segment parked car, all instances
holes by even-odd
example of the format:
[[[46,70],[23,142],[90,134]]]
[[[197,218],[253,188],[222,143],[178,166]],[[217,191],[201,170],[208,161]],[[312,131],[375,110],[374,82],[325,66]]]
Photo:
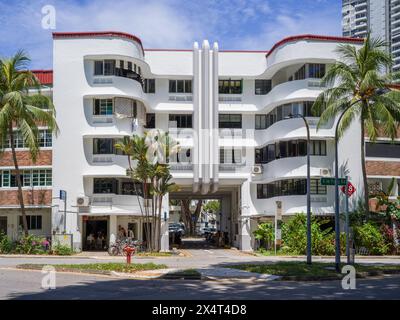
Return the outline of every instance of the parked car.
[[[172,223],[170,224],[169,225],[169,230],[170,232],[174,232],[178,233],[182,236],[186,235],[185,234],[185,229],[184,225],[183,225],[179,223]]]

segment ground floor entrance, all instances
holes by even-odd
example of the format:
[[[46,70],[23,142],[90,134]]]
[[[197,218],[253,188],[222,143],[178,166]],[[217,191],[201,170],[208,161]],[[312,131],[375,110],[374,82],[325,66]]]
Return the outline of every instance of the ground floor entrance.
[[[108,236],[109,222],[107,217],[90,217],[85,219],[83,227],[83,250],[88,251],[104,251],[108,249]]]
[[[178,192],[169,194],[170,204],[169,227],[170,233],[180,229],[179,223],[183,225],[184,233],[182,241],[177,244],[189,248],[193,246],[200,249],[210,248],[208,247],[225,248],[235,247],[241,249],[241,245],[240,198],[240,185],[220,187],[217,192],[203,195],[199,193],[195,194],[191,192],[191,188],[183,188]],[[201,209],[199,209],[199,202],[201,202]],[[171,247],[175,243],[170,243]]]

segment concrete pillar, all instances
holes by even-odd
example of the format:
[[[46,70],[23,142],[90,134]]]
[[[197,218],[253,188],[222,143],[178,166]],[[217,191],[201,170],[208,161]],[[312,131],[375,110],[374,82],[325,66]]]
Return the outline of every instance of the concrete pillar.
[[[113,215],[111,215],[109,219],[109,246],[113,245],[116,242],[117,238],[117,234],[118,230],[117,229],[117,216]]]
[[[240,229],[239,242],[239,246],[240,250],[245,251],[253,251],[253,249],[251,245],[251,231],[250,218],[248,217],[242,217],[242,219],[240,222]]]

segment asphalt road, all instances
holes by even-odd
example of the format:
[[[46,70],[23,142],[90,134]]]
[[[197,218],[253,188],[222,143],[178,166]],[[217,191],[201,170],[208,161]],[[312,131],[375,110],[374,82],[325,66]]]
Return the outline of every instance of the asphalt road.
[[[357,280],[356,290],[342,290],[340,281],[310,282],[297,282],[275,281],[265,282],[243,281],[194,281],[172,280],[131,280],[121,279],[105,276],[97,276],[81,274],[56,273],[56,289],[41,289],[42,276],[41,271],[26,271],[2,268],[0,272],[0,299],[20,299],[24,300],[47,299],[53,300],[64,299],[117,299],[150,300],[154,299],[171,300],[187,300],[206,299],[210,300],[263,299],[378,299],[400,299],[400,276],[387,276],[382,278],[363,280]]]

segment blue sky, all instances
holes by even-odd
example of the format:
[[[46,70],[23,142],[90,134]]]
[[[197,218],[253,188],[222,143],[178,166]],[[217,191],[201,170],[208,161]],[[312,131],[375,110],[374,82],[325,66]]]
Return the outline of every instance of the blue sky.
[[[56,31],[84,31],[111,30],[127,32],[136,35],[142,39],[145,48],[191,48],[194,41],[200,42],[204,39],[218,42],[221,49],[268,50],[276,42],[287,36],[308,33],[328,35],[341,35],[341,0],[111,0],[28,0],[12,1],[0,0],[0,57],[9,56],[22,47],[28,52],[32,60],[31,67],[37,69],[45,69],[52,68],[52,43],[51,32]],[[56,12],[56,30],[42,29],[42,8],[46,5],[54,5]]]

